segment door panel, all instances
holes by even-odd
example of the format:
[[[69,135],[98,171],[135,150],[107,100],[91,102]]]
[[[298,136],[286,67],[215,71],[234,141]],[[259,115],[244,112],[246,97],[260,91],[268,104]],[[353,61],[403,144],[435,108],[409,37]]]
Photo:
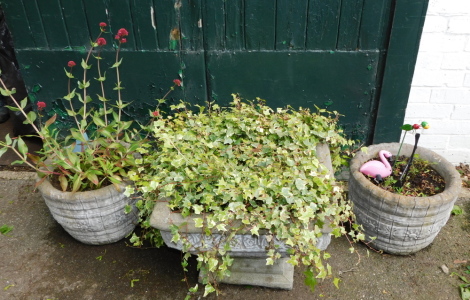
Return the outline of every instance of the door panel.
[[[340,122],[349,136],[367,143],[373,140],[394,141],[398,138],[408,95],[420,37],[428,0],[164,0],[80,0],[68,1],[46,0],[5,0],[1,4],[14,39],[19,63],[32,101],[44,101],[50,103],[49,115],[61,109],[61,105],[51,105],[65,95],[66,79],[63,69],[68,60],[80,61],[90,44],[90,40],[99,34],[99,22],[108,22],[108,44],[104,50],[105,64],[112,65],[113,59],[112,37],[119,28],[127,28],[130,34],[122,52],[123,61],[122,70],[125,99],[133,102],[128,111],[128,116],[145,122],[148,117],[148,109],[154,109],[155,99],[163,96],[172,84],[172,79],[183,78],[184,88],[172,92],[169,102],[182,100],[200,104],[214,100],[226,105],[234,92],[247,99],[264,98],[269,106],[319,107],[337,111],[344,115]],[[114,86],[114,70],[108,70],[109,96]]]

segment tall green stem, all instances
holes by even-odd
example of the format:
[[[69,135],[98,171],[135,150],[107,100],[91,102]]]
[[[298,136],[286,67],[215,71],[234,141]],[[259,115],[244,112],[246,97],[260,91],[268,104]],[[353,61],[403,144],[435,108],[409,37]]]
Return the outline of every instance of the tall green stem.
[[[401,151],[402,146],[404,142],[405,136],[406,138],[407,131],[405,131],[405,133],[402,138],[399,149],[393,164],[392,166],[392,170],[393,169],[397,161]]]

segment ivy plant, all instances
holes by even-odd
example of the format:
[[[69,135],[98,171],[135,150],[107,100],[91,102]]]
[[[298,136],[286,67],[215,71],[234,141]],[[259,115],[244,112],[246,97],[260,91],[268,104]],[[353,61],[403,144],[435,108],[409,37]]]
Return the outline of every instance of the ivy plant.
[[[215,104],[193,107],[183,103],[171,107],[176,113],[166,118],[160,117],[148,128],[155,139],[158,151],[144,153],[140,166],[136,172],[130,174],[143,198],[138,203],[142,220],[142,227],[149,229],[149,217],[157,200],[164,197],[171,199],[168,203],[170,209],[185,216],[196,214],[203,216],[194,220],[207,239],[215,233],[222,233],[224,237],[216,248],[197,252],[198,268],[208,275],[203,280],[206,295],[217,290],[217,279],[229,275],[229,268],[233,260],[230,256],[230,242],[237,233],[249,233],[253,235],[269,234],[274,242],[266,250],[266,264],[272,264],[281,256],[275,245],[274,240],[282,242],[289,247],[289,263],[295,266],[304,265],[307,269],[305,282],[313,288],[318,278],[332,277],[331,267],[325,261],[330,255],[320,251],[315,244],[322,233],[322,228],[328,223],[335,237],[347,234],[343,224],[352,217],[351,205],[344,199],[342,187],[336,184],[326,167],[321,165],[316,154],[316,144],[325,143],[330,147],[333,168],[339,168],[343,162],[341,151],[354,143],[344,138],[337,124],[339,113],[318,109],[314,114],[308,109],[279,108],[275,110],[265,105],[263,100],[245,101],[233,94],[233,101],[229,107],[223,108]],[[192,244],[185,237],[184,229],[172,225],[173,242],[183,242],[184,260],[188,258]],[[141,245],[143,237],[158,237],[157,232],[131,238],[135,245]],[[133,187],[128,187],[127,194],[136,192]],[[358,234],[350,233],[354,239],[361,238]]]

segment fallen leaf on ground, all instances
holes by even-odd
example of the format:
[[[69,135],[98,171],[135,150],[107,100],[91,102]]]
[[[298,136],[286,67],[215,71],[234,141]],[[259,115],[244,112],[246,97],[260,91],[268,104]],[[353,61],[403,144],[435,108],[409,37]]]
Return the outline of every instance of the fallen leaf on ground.
[[[459,259],[453,261],[455,262],[452,263],[457,264],[462,264],[467,263],[467,260],[457,260]]]

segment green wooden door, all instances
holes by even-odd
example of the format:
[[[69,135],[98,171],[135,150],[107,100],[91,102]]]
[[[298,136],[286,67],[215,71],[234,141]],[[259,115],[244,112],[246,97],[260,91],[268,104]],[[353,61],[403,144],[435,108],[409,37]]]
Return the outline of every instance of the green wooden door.
[[[1,4],[12,32],[19,62],[32,99],[49,102],[50,114],[59,113],[65,117],[64,108],[60,99],[66,93],[66,80],[62,67],[71,59],[80,60],[91,37],[95,37],[99,32],[98,23],[105,20],[113,33],[123,26],[131,33],[124,53],[123,78],[127,100],[133,102],[127,114],[134,118],[143,119],[156,103],[155,99],[163,96],[174,79],[182,76],[185,88],[172,94],[172,98],[202,104],[207,100],[227,104],[234,92],[247,99],[264,98],[270,106],[319,107],[339,111],[344,117],[341,124],[350,137],[366,142],[397,141],[404,115],[420,37],[428,0],[111,0],[7,0]],[[111,65],[113,49],[109,44],[108,56]]]

